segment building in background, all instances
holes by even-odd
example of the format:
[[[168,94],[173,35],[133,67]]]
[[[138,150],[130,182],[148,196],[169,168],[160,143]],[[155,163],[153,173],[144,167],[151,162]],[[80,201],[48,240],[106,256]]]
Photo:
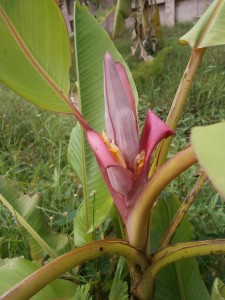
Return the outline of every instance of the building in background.
[[[199,18],[214,0],[157,0],[158,6],[159,6],[161,25],[172,26],[177,22],[192,22]],[[69,32],[73,31],[73,6],[74,0],[58,0],[60,6],[65,17],[65,18]],[[94,15],[97,15],[98,9],[97,2],[101,3],[102,8],[105,9],[112,5],[116,3],[116,0],[95,0],[90,1],[86,0],[87,1],[79,1],[88,4],[90,9]],[[114,16],[114,13],[112,13],[103,24],[108,32],[112,32]],[[131,17],[127,19],[126,26],[129,27],[132,25]],[[133,6],[139,0],[133,0]]]

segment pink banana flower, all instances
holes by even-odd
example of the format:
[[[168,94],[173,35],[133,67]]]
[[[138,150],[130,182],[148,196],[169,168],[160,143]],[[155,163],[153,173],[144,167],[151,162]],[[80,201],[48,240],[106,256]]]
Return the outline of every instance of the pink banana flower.
[[[87,139],[94,153],[103,177],[112,196],[114,202],[124,222],[125,222],[129,213],[135,205],[148,180],[148,176],[150,167],[150,161],[152,153],[157,145],[163,139],[175,133],[153,112],[149,110],[147,113],[143,129],[139,140],[136,108],[133,93],[125,69],[119,62],[115,62],[110,54],[106,53],[104,61],[104,84],[105,106],[105,117],[106,133],[100,134],[93,131],[87,128],[86,133]]]

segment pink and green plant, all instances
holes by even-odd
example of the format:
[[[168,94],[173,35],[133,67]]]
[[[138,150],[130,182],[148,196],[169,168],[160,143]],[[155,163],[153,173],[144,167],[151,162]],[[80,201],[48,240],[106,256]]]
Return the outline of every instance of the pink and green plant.
[[[173,134],[173,131],[151,111],[148,111],[140,140],[138,134],[137,114],[131,87],[124,68],[120,63],[115,63],[110,54],[106,53],[104,61],[104,69],[105,113],[106,133],[103,132],[101,136],[93,131],[87,130],[87,139],[95,155],[103,177],[111,194],[117,208],[124,223],[126,223],[136,204],[148,180],[148,176],[150,168],[150,163],[151,155],[158,143],[163,139]]]
[[[79,121],[71,135],[68,151],[68,159],[83,187],[83,201],[74,220],[74,244],[65,239],[65,235],[51,233],[45,224],[42,216],[35,208],[38,198],[21,195],[9,181],[4,178],[0,179],[0,200],[15,216],[17,220],[26,230],[26,237],[32,249],[31,255],[34,260],[41,260],[46,253],[51,256],[52,261],[41,267],[20,259],[11,261],[0,268],[0,299],[28,299],[34,295],[39,299],[43,299],[44,287],[48,288],[48,299],[59,297],[63,299],[74,299],[77,287],[75,283],[61,280],[53,281],[75,267],[97,257],[116,254],[124,256],[128,263],[130,275],[130,299],[174,299],[178,295],[170,288],[182,283],[182,293],[186,299],[210,299],[209,294],[201,278],[196,261],[191,257],[225,253],[225,240],[191,241],[189,226],[184,216],[208,176],[220,194],[224,197],[225,175],[224,170],[225,122],[210,126],[194,128],[191,135],[191,145],[167,160],[169,148],[189,92],[192,81],[207,47],[225,44],[225,0],[215,0],[192,30],[180,39],[182,43],[188,43],[192,48],[192,54],[179,86],[166,123],[149,110],[140,136],[136,108],[138,101],[137,93],[131,73],[107,34],[85,8],[75,3],[74,23],[75,27],[74,35],[77,84],[77,107],[70,99],[70,81],[69,77],[70,59],[70,47],[68,34],[60,11],[54,0],[41,0],[33,2],[26,0],[0,0],[0,80],[24,98],[45,109],[74,116]],[[181,173],[198,161],[204,170],[186,201],[182,204],[173,196],[168,202],[158,198],[166,186]],[[95,240],[94,230],[102,225],[113,205],[111,199],[115,204],[120,220],[122,238],[104,239]],[[162,214],[169,210],[174,217],[166,224]],[[211,299],[218,299],[215,295],[221,284],[217,279],[214,286]],[[180,277],[175,279],[173,266],[178,271]],[[66,251],[72,244],[73,250]],[[96,166],[96,160],[100,170]]]

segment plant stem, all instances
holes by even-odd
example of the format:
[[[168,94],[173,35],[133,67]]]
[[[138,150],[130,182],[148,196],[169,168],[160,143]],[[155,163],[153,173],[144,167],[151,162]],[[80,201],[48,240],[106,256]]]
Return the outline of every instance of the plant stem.
[[[148,182],[145,187],[136,204],[132,212],[129,216],[126,225],[128,233],[129,238],[129,242],[134,246],[141,249],[145,250],[148,243],[149,233],[149,221],[151,209],[160,193],[171,181],[188,168],[196,162],[196,157],[191,146],[178,153],[172,158],[163,165]]]
[[[197,71],[199,67],[203,56],[205,52],[206,48],[200,48],[198,49],[193,49],[188,63],[183,75],[175,96],[166,122],[171,129],[175,131],[177,127],[178,122],[180,118],[185,104],[187,99],[192,82]],[[169,137],[161,142],[158,147],[150,172],[150,176],[154,174],[156,170],[158,170],[166,160],[173,137]]]
[[[126,242],[122,240],[104,240],[102,241],[93,242],[82,247],[73,250],[59,257],[48,264],[44,266],[20,282],[0,297],[1,300],[24,300],[29,299],[36,293],[56,278],[80,264],[88,260],[96,258],[100,256],[107,255],[116,254],[124,256],[129,262],[129,263],[134,265],[134,271],[137,270],[137,272],[146,270],[148,265],[148,261],[145,255],[139,250],[133,247]]]
[[[141,5],[142,22],[142,26],[143,30],[142,28],[143,38],[147,37],[146,36],[146,34],[149,24],[149,6],[148,1],[144,0],[142,0]]]
[[[190,192],[187,198],[183,202],[180,207],[173,219],[165,234],[160,243],[159,248],[160,249],[162,249],[166,247],[170,243],[171,239],[179,225],[180,225],[185,216],[196,197],[201,190],[205,182],[207,177],[205,173],[201,171],[201,174],[192,190]]]
[[[211,240],[191,242],[181,243],[177,244],[173,246],[169,246],[160,251],[154,255],[151,266],[147,269],[138,285],[136,290],[138,299],[145,300],[150,300],[153,294],[153,288],[156,277],[159,271],[163,268],[169,264],[180,260],[198,256],[210,255],[214,255],[225,254],[225,239],[220,240]]]

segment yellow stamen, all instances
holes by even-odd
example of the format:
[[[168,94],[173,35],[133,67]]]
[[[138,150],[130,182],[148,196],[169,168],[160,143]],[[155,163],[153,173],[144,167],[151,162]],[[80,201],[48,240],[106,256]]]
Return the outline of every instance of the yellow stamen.
[[[106,133],[104,131],[101,133],[101,137],[103,141],[108,148],[109,150],[112,154],[116,162],[118,162],[122,167],[126,168],[126,163],[124,158],[123,155],[118,147],[118,146],[115,145],[114,141],[110,142],[110,140]]]
[[[143,151],[145,150],[141,151],[141,153],[137,155],[134,161],[134,173],[136,177],[138,177],[144,165],[145,159],[145,151]]]
[[[110,140],[106,133],[104,131],[100,134],[103,141],[110,150],[110,143],[111,145]]]
[[[109,149],[112,154],[114,158],[122,167],[126,168],[126,163],[122,153],[121,152],[119,148],[115,145],[114,141],[110,144],[110,148]]]

